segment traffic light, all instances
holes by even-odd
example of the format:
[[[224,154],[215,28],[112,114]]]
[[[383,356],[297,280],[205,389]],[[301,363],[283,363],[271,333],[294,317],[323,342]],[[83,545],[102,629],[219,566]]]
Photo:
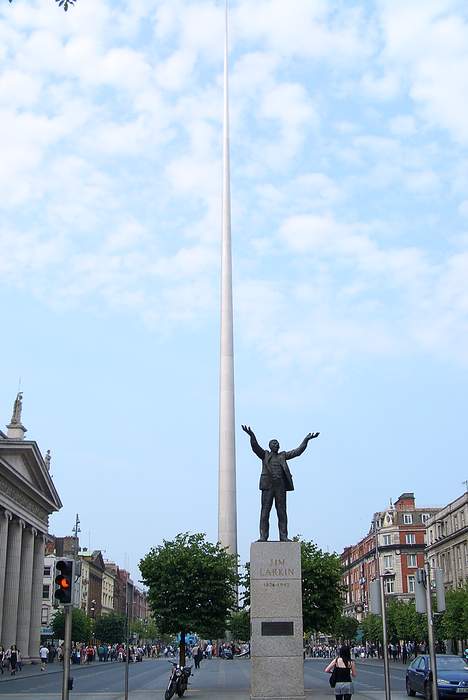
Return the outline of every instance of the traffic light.
[[[74,562],[71,560],[58,560],[56,563],[55,592],[54,594],[55,598],[59,603],[67,605],[72,603],[73,573],[73,566]]]

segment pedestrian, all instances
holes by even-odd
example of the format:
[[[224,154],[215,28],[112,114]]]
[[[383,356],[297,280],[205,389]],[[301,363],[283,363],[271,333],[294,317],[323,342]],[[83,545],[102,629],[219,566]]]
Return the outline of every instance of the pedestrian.
[[[18,665],[19,655],[18,650],[15,644],[12,644],[10,648],[7,651],[7,656],[9,660],[10,668],[10,675],[16,675]]]
[[[41,671],[45,671],[48,662],[49,654],[49,649],[43,644],[42,644],[39,651],[39,654],[41,662]]]
[[[199,645],[197,644],[196,643],[192,650],[192,656],[194,660],[195,668],[195,669],[199,669],[200,667],[200,662],[202,658],[202,653]]]
[[[345,645],[340,648],[338,656],[325,668],[325,672],[330,673],[336,668],[336,682],[334,690],[337,700],[350,700],[354,690],[352,678],[356,677],[356,668],[355,663],[351,658],[350,647]]]

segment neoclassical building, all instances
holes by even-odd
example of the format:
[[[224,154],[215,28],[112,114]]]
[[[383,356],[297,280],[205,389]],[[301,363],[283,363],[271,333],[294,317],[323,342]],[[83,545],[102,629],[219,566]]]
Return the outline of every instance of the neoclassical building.
[[[23,394],[19,393],[15,401],[12,418],[6,434],[0,431],[0,643],[6,648],[15,642],[24,660],[38,658],[40,636],[44,562],[44,547],[48,532],[48,519],[50,514],[60,509],[62,505],[49,473],[50,465],[50,453],[43,457],[36,442],[25,438],[26,429],[21,420]]]

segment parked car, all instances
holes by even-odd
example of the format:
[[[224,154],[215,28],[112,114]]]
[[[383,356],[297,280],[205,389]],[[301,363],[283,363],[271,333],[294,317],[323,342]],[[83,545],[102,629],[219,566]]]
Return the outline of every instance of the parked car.
[[[436,655],[437,671],[437,683],[439,696],[449,697],[468,698],[468,667],[462,657],[454,655]],[[432,673],[430,667],[430,657],[426,655],[419,655],[409,664],[406,674],[406,688],[408,696],[414,696],[419,693],[425,696],[426,700],[430,700],[432,695]]]

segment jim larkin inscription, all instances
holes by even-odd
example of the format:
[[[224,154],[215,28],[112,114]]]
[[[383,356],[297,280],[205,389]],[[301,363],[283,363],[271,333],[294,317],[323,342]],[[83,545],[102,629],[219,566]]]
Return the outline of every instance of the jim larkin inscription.
[[[278,524],[280,541],[289,541],[288,536],[286,498],[286,492],[294,490],[293,480],[287,461],[301,455],[306,449],[309,441],[319,436],[318,432],[308,434],[298,448],[288,451],[279,451],[280,446],[278,440],[274,439],[269,442],[269,450],[265,450],[260,446],[252,429],[246,425],[242,425],[242,429],[249,435],[252,450],[262,461],[262,469],[259,486],[262,493],[260,523],[260,542],[266,542],[269,537],[269,519],[271,509],[274,501],[278,519]]]
[[[273,577],[289,577],[287,576],[295,577],[295,569],[286,565],[286,559],[271,559],[267,567],[263,568],[260,568],[260,578]]]

